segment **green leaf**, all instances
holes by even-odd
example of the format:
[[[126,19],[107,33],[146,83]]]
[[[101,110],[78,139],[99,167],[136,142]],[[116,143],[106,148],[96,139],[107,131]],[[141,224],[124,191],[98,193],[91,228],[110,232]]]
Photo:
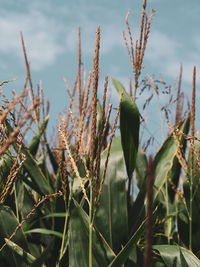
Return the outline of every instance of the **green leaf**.
[[[128,218],[127,209],[126,186],[126,175],[124,169],[124,162],[123,153],[121,145],[120,137],[118,137],[113,139],[108,163],[108,166],[102,192],[100,199],[100,204],[97,210],[95,220],[95,224],[98,229],[104,237],[116,254],[121,248],[127,240],[128,234]],[[104,169],[107,153],[106,149],[101,156],[101,165],[100,178],[102,174]]]
[[[5,238],[9,238],[13,233],[18,225],[19,224],[15,216],[10,207],[6,206],[1,206],[0,211],[0,248],[5,242]],[[27,266],[21,257],[14,252],[14,250],[7,246],[6,245],[0,253],[0,261],[1,263],[5,262],[7,265],[5,266]],[[17,231],[17,232],[12,239],[12,241],[23,249],[28,252],[28,245],[24,233],[21,228]]]
[[[58,164],[56,158],[54,154],[51,150],[48,143],[46,144],[47,150],[51,164],[53,168],[55,175],[57,173],[58,169]]]
[[[54,217],[59,217],[57,218],[61,217],[65,217],[64,218],[66,217],[66,213],[64,212],[58,212],[60,213],[57,212],[55,213],[51,213],[41,218],[42,219],[44,219]]]
[[[179,267],[187,266],[190,267],[199,267],[200,265],[200,260],[190,251],[182,247],[174,245],[154,245],[153,248],[154,249],[158,250],[161,256],[165,263],[168,267],[172,267],[174,266],[174,262],[176,262],[176,266]]]
[[[0,158],[0,196],[1,194],[5,188],[6,183],[12,167],[14,163],[14,158],[8,149],[5,154],[3,154]],[[4,198],[4,202],[6,201],[7,197],[10,198],[9,193],[12,189],[13,187],[11,186],[7,192],[7,193]]]
[[[129,232],[132,234],[136,233],[135,232],[141,224],[145,219],[146,214],[145,213],[145,206],[146,188],[146,179],[145,179],[142,184],[136,199],[135,200],[132,204],[130,208],[129,215]]]
[[[15,188],[18,201],[18,207],[20,214],[22,217],[23,218],[30,212],[35,204],[35,202],[33,194],[31,192],[30,188],[24,184],[22,180],[18,180]],[[38,208],[30,218],[24,223],[24,227],[26,227],[32,222],[39,217],[43,215],[42,214],[40,210],[40,208]]]
[[[179,247],[180,252],[180,256],[181,266],[184,267],[189,267],[186,261],[180,248]]]
[[[154,163],[155,169],[155,176],[154,187],[158,190],[155,194],[155,198],[156,198],[161,190],[165,183],[166,181],[168,184],[168,190],[171,190],[171,194],[175,194],[174,189],[172,193],[172,190],[171,185],[168,181],[169,177],[170,178],[174,185],[177,186],[179,181],[181,167],[176,157],[177,149],[177,144],[176,144],[172,135],[170,135],[163,144],[159,151],[158,152],[155,157]],[[186,123],[182,122],[179,127],[180,131],[182,131],[186,134],[188,133],[189,127],[189,119],[185,122]],[[181,144],[183,145],[183,140]]]
[[[25,231],[25,234],[37,233],[49,235],[54,235],[60,238],[62,238],[62,233],[55,231],[47,229],[37,228],[27,231]]]
[[[147,172],[148,162],[146,155],[146,154],[142,149],[139,145],[138,150],[136,162],[136,167],[135,172],[136,170],[136,177],[137,185],[141,190],[141,187],[143,183],[147,176]]]
[[[200,151],[200,143],[198,140],[194,140],[194,148],[196,152],[196,153],[193,154],[193,173],[191,170],[191,147],[190,147],[188,155],[187,163],[188,167],[188,172],[185,176],[183,184],[184,194],[184,199],[188,208],[189,211],[190,207],[190,182],[192,178],[192,247],[193,251],[198,251],[199,249],[200,231],[199,224],[200,204],[199,206],[200,200],[200,189],[199,191],[200,182],[199,184],[200,178],[200,172],[196,156],[195,154],[199,155]],[[188,215],[184,210],[179,216],[178,224],[179,228],[179,232],[181,239],[187,247],[189,244],[189,228]],[[197,138],[199,138],[199,135],[197,135]],[[185,216],[186,214],[186,218],[184,218]]]
[[[26,161],[24,162],[24,166],[26,170],[29,174],[36,188],[37,192],[43,195],[49,194],[50,190],[48,189],[50,189],[48,184],[46,178],[42,172],[33,156],[31,154],[28,148],[22,142],[22,145],[20,157],[21,157],[22,154],[24,154],[26,158]],[[13,130],[9,123],[6,120],[5,125],[6,130],[8,137],[12,132]],[[17,153],[18,151],[18,146],[16,142],[15,143],[14,141],[13,146]]]
[[[53,251],[53,245],[54,241],[53,239],[43,251],[30,266],[31,267],[45,267],[48,265],[46,264],[42,264],[47,260],[51,262],[51,266],[55,266],[56,265],[56,261],[55,264],[52,259],[52,252],[55,253],[54,249]]]
[[[2,184],[2,185],[6,183],[6,181],[14,162],[14,160],[11,153],[9,152],[11,151],[7,151],[4,155],[1,156],[0,161],[0,184]]]
[[[24,165],[32,180],[36,186],[37,190],[37,192],[41,194],[41,195],[45,195],[50,193],[49,186],[47,182],[46,178],[37,164],[37,163],[28,150],[25,146],[23,147],[22,148],[22,153],[25,154],[26,158]]]
[[[35,157],[37,153],[41,138],[41,137],[45,130],[49,119],[49,115],[47,115],[44,120],[35,136],[33,138],[28,148],[29,148],[30,153]]]
[[[15,243],[10,240],[6,238],[5,239],[5,240],[7,244],[8,248],[9,247],[16,253],[21,257],[22,257],[23,261],[24,261],[28,264],[34,263],[33,262],[37,259],[29,253],[27,252],[22,248]]]
[[[145,226],[145,222],[144,220],[137,230],[132,236],[127,243],[121,250],[114,259],[109,265],[108,267],[117,267],[121,266],[126,263],[127,260],[129,256],[132,252],[132,251],[135,247],[138,241],[141,237],[144,232]]]
[[[196,255],[198,258],[199,260],[200,258],[200,249],[196,254]]]
[[[70,209],[69,237],[69,262],[70,266],[77,267],[81,266],[84,267],[89,267],[89,259],[88,261],[89,255],[89,217],[77,202],[74,199]],[[93,229],[93,267],[100,266],[108,266],[108,263],[113,259],[114,255],[111,248],[107,244],[101,235],[100,236],[94,228]]]
[[[38,166],[44,175],[48,184],[48,186],[50,190],[54,188],[54,179],[52,179],[52,177],[48,170],[46,158],[46,155],[44,151],[43,150],[37,162]],[[53,193],[53,190],[49,192],[49,193]]]
[[[176,141],[175,141],[173,135],[172,137],[172,133],[165,141],[156,155],[154,160],[154,164],[155,168],[154,175],[155,179],[154,184],[154,200],[156,204],[160,203],[159,208],[160,210],[159,215],[159,219],[162,220],[166,218],[169,215],[175,212],[177,206],[174,200],[176,189],[178,185],[181,172],[181,166],[177,157],[177,153],[180,148],[177,144],[182,147],[182,153],[184,153],[186,145],[186,141],[183,137],[177,136],[175,137],[181,139]],[[176,217],[172,217],[163,224],[163,230],[167,237],[172,236],[176,230]],[[178,128],[181,132],[188,133],[189,129],[189,118],[185,121],[181,122]]]
[[[123,95],[120,107],[120,123],[121,139],[124,155],[126,166],[127,172],[129,179],[131,179],[136,164],[136,160],[138,148],[139,138],[140,116],[138,108],[136,104],[129,95],[126,91],[122,84],[118,81],[116,79],[112,78],[112,82],[115,87],[117,92],[120,96],[122,92],[124,94]]]
[[[169,173],[170,174],[168,174],[172,181],[175,186],[176,189],[179,183],[179,180],[181,172],[181,166],[177,157],[175,157],[172,168],[171,169]],[[190,119],[189,116],[186,120],[181,123],[180,123],[179,127],[180,131],[182,131],[186,136],[189,132],[190,126]],[[175,195],[176,194],[174,189],[172,187],[170,183],[168,183],[168,191],[171,202],[173,202]],[[184,155],[186,148],[187,141],[186,140],[184,137],[181,137],[180,144],[183,155]]]

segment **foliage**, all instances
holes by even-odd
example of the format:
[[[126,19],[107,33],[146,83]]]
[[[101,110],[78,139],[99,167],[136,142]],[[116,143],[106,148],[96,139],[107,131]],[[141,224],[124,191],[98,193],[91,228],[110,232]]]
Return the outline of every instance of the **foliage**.
[[[68,114],[60,116],[58,133],[53,142],[47,141],[46,130],[49,118],[48,111],[48,104],[44,103],[41,88],[36,96],[33,90],[23,37],[22,42],[27,70],[25,85],[19,97],[15,92],[12,100],[2,102],[0,109],[0,128],[1,134],[0,157],[0,258],[1,266],[112,266],[200,266],[199,225],[199,183],[200,151],[199,136],[194,133],[195,111],[195,75],[196,71],[194,67],[192,109],[191,114],[182,118],[179,97],[177,101],[176,118],[174,126],[168,119],[168,108],[164,108],[170,132],[155,155],[150,157],[142,145],[140,138],[140,130],[142,123],[142,114],[136,103],[139,78],[153,13],[148,20],[146,13],[146,1],[144,1],[141,23],[141,35],[135,46],[135,58],[132,38],[127,15],[126,22],[130,39],[131,50],[124,32],[124,37],[134,71],[135,86],[133,95],[131,85],[129,93],[118,80],[112,78],[112,83],[119,96],[119,104],[116,113],[107,99],[108,76],[105,80],[103,99],[98,99],[99,52],[100,26],[97,29],[93,70],[93,81],[91,72],[86,83],[81,74],[80,27],[79,33],[78,74],[72,93],[65,80],[70,99]],[[34,134],[25,141],[25,135],[32,129]],[[116,133],[119,118],[120,136]],[[114,123],[109,122],[112,113],[114,117]],[[139,190],[133,194],[133,186]],[[155,85],[151,80],[151,87]],[[28,81],[30,86],[30,93],[28,87]],[[192,130],[189,135],[190,125]]]

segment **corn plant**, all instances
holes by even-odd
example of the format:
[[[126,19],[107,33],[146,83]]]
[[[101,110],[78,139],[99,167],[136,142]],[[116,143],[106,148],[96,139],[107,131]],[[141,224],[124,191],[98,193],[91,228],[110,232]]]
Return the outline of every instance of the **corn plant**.
[[[119,97],[119,105],[115,111],[107,94],[109,79],[106,75],[102,100],[98,96],[100,37],[100,26],[97,27],[93,66],[93,72],[90,72],[87,79],[81,64],[81,35],[79,26],[78,33],[78,69],[73,90],[70,89],[64,77],[64,81],[69,97],[68,112],[61,114],[56,136],[49,142],[46,128],[49,120],[49,102],[45,103],[41,87],[36,93],[33,87],[27,55],[22,33],[21,38],[27,72],[23,89],[19,96],[13,91],[13,98],[9,101],[3,96],[2,89],[8,81],[1,82],[0,130],[1,134],[0,153],[0,266],[110,266],[200,266],[199,227],[199,181],[200,177],[199,136],[195,131],[195,108],[196,70],[194,66],[192,106],[185,116],[182,115],[181,88],[182,66],[180,72],[177,94],[175,119],[173,123],[169,120],[168,111],[165,107],[165,119],[170,132],[157,152],[149,156],[142,146],[140,139],[140,131],[142,124],[142,112],[137,105],[137,95],[142,65],[154,11],[152,11],[148,20],[146,12],[146,0],[143,4],[139,39],[133,40],[127,14],[126,23],[129,39],[123,31],[124,38],[133,69],[134,89],[130,86],[129,91],[115,78],[110,79]],[[151,77],[150,85],[159,97],[159,91]],[[137,183],[138,193],[133,196],[132,189]],[[120,132],[115,131],[119,126]]]

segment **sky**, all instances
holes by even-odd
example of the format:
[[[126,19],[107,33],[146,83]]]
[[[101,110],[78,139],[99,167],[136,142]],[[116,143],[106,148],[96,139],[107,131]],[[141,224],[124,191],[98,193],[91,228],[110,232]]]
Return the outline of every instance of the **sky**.
[[[81,30],[82,59],[87,75],[92,69],[96,29],[99,23],[101,29],[99,93],[101,96],[105,76],[114,77],[119,80],[128,88],[129,77],[134,77],[127,51],[122,36],[122,31],[126,29],[125,18],[129,9],[130,11],[129,19],[133,37],[138,35],[140,21],[142,0],[98,0],[76,0],[72,1],[66,0],[55,1],[51,0],[42,1],[38,0],[29,1],[25,0],[1,0],[0,19],[0,82],[18,77],[16,81],[4,86],[4,92],[14,89],[19,93],[23,86],[26,73],[20,37],[20,31],[22,31],[31,69],[31,73],[34,89],[41,81],[45,96],[50,102],[50,121],[49,128],[56,127],[59,113],[63,112],[69,100],[63,80],[64,76],[72,90],[77,72],[78,27],[80,24]],[[147,11],[149,15],[152,8],[156,10],[152,23],[147,49],[145,53],[144,68],[141,79],[147,74],[158,78],[161,74],[164,80],[175,87],[181,62],[183,65],[183,78],[182,89],[189,97],[191,94],[193,65],[197,66],[197,85],[199,84],[200,42],[199,26],[200,22],[200,5],[199,0],[147,0]],[[150,104],[147,112],[149,116],[149,130],[157,139],[159,145],[160,127],[160,122],[158,106]],[[141,110],[146,95],[138,96],[138,104]],[[113,91],[113,103],[117,106],[118,99]],[[167,95],[163,95],[160,99],[161,103],[165,103]],[[110,81],[109,88],[114,91]]]

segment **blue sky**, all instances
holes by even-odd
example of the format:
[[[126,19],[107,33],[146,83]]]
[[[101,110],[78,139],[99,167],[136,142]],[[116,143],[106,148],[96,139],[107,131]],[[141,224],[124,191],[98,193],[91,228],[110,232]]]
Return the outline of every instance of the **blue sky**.
[[[111,1],[103,0],[99,1],[93,0],[55,1],[51,0],[42,1],[36,0],[31,1],[23,0],[1,0],[0,21],[0,81],[19,77],[16,81],[6,87],[5,90],[15,89],[18,93],[23,85],[26,72],[20,40],[20,31],[22,31],[31,67],[32,78],[34,87],[41,81],[45,96],[50,100],[50,123],[49,127],[56,126],[56,118],[65,108],[68,98],[63,80],[64,75],[72,89],[77,71],[77,29],[80,24],[81,30],[83,63],[87,74],[92,68],[96,27],[100,23],[101,31],[100,64],[100,95],[105,75],[116,78],[128,87],[128,78],[132,76],[132,70],[122,36],[122,32],[126,27],[125,22],[126,12],[130,10],[129,20],[133,35],[138,33],[139,28],[142,0],[115,0]],[[199,0],[149,0],[146,7],[149,12],[153,7],[156,11],[152,24],[144,62],[145,66],[141,79],[147,73],[156,77],[162,74],[164,80],[173,85],[177,79],[180,63],[183,63],[183,89],[189,96],[191,91],[193,65],[197,65],[197,78],[199,77],[200,49],[200,37],[199,33],[200,19],[200,5]],[[151,106],[148,112],[152,113],[149,119],[151,132],[155,135],[160,135],[159,113]],[[139,105],[143,104],[145,95],[138,100]],[[166,101],[166,96],[162,96],[161,102]],[[113,93],[113,102],[117,99]]]

